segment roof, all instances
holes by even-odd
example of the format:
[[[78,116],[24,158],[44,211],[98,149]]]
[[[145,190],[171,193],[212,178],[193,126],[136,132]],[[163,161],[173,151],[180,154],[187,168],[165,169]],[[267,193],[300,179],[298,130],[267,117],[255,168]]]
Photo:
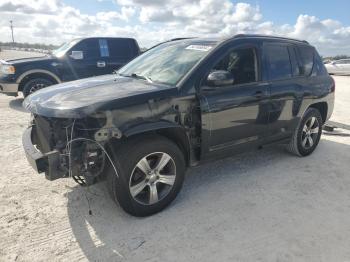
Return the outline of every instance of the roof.
[[[197,37],[177,38],[172,39],[168,41],[165,42],[168,42],[182,40],[204,41],[220,42],[223,41],[231,39],[247,38],[258,39],[262,39],[281,40],[295,42],[306,44],[310,44],[307,41],[303,40],[278,36],[265,35],[257,34],[238,34],[231,37],[221,37],[209,38]]]
[[[305,40],[303,40],[291,38],[278,36],[265,35],[257,34],[238,34],[232,37],[235,38],[260,38],[269,39],[284,40],[298,42],[304,43],[306,44],[310,44]]]

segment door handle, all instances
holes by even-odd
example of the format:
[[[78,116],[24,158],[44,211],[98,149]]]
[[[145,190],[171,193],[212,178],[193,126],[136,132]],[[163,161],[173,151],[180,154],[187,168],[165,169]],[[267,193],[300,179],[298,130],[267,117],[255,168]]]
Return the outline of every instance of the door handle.
[[[105,67],[106,66],[106,62],[104,61],[97,61],[97,67]]]
[[[262,98],[263,96],[263,92],[261,91],[256,91],[254,95],[256,98]]]

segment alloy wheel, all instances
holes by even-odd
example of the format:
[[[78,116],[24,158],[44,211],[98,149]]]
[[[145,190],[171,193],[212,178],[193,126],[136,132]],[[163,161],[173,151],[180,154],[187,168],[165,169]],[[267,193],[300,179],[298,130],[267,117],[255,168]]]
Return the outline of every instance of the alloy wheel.
[[[141,204],[146,205],[150,205],[155,204],[160,201],[169,194],[175,182],[176,176],[176,167],[174,159],[166,153],[162,152],[154,152],[144,157],[138,162],[134,168],[130,177],[129,185],[129,189],[130,193],[134,200]]]
[[[34,84],[31,88],[30,87],[29,94],[31,94],[37,91],[38,90],[42,89],[42,88],[46,87],[46,85],[42,83],[36,83],[38,84]]]
[[[309,149],[314,145],[317,140],[319,134],[319,130],[320,126],[318,119],[315,117],[313,116],[307,120],[304,125],[301,136],[301,143],[304,149]]]

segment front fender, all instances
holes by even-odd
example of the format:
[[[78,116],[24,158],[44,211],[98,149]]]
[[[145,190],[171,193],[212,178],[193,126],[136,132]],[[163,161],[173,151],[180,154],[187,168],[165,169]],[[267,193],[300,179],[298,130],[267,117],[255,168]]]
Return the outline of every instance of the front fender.
[[[127,137],[146,132],[169,128],[182,128],[181,126],[175,123],[162,120],[164,121],[150,122],[144,123],[133,126],[125,130],[122,130],[122,133]]]

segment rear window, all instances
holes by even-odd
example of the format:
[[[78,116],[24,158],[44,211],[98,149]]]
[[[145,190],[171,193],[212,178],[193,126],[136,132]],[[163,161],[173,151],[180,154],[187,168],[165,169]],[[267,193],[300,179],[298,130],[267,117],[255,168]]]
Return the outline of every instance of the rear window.
[[[134,40],[130,39],[110,39],[108,40],[109,44],[109,49],[110,57],[119,58],[131,59],[137,56],[137,48],[135,43]]]
[[[287,46],[274,44],[273,45],[269,44],[270,45],[266,45],[265,50],[267,56],[268,62],[268,68],[269,76],[270,80],[275,80],[289,78],[292,76],[292,68],[289,55],[288,48]]]
[[[314,62],[314,48],[313,48],[309,46],[300,46],[298,47],[300,56],[301,64],[301,75],[308,76],[311,74],[313,68]]]

